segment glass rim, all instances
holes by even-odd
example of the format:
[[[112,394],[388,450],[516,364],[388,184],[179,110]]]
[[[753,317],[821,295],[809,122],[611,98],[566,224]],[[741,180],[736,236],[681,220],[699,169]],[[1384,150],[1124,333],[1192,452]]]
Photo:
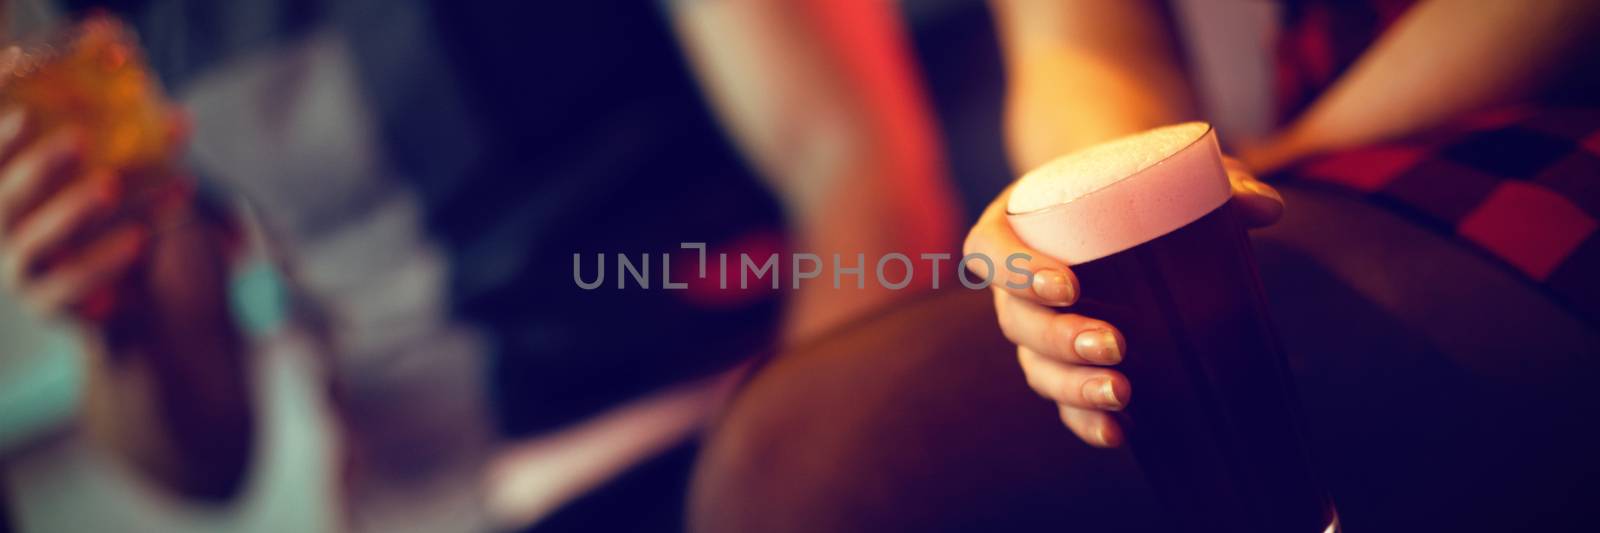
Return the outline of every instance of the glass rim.
[[[1008,216],[1023,216],[1047,211],[1069,205],[1102,192],[1135,177],[1145,173],[1193,147],[1201,142],[1215,131],[1215,127],[1207,121],[1194,120],[1171,124],[1152,129],[1175,127],[1190,124],[1205,124],[1204,130],[1178,148],[1163,156],[1154,162],[1127,175],[1104,184],[1080,195],[1072,200],[1025,211],[1013,211],[1007,208],[1005,212]],[[1051,161],[1069,156],[1095,146],[1091,145],[1061,155]],[[1013,187],[1030,173],[1051,163],[1048,162],[1024,174],[1008,187]],[[1105,141],[1109,142],[1141,134],[1152,130],[1144,130]]]

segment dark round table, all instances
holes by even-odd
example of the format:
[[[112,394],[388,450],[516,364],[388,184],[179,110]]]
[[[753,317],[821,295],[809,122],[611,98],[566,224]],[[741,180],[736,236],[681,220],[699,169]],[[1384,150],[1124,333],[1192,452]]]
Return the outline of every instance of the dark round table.
[[[1291,217],[1256,239],[1257,257],[1304,405],[1314,466],[1336,500],[1346,532],[1356,533],[1438,531],[1587,531],[1600,490],[1599,394],[1600,343],[1592,327],[1555,315],[1539,298],[1526,298],[1451,244],[1426,237],[1336,195],[1290,189]],[[690,492],[690,530],[703,532],[1056,531],[1174,531],[1173,519],[1162,512],[1127,451],[1091,449],[1060,426],[1054,407],[1027,389],[1012,347],[997,330],[988,293],[957,288],[918,296],[777,357],[755,374],[703,444]]]

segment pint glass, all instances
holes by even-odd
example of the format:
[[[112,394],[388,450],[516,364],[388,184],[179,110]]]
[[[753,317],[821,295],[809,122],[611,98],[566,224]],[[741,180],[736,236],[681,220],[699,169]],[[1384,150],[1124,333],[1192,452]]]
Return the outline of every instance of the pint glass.
[[[1207,124],[1197,122],[1159,128],[1064,156],[1024,176],[1012,193],[1009,220],[1018,236],[1032,248],[1068,263],[1081,281],[1081,298],[1072,311],[1110,322],[1125,335],[1127,356],[1118,368],[1128,376],[1137,392],[1127,408],[1116,416],[1144,473],[1184,531],[1286,533],[1338,531],[1333,505],[1311,472],[1297,426],[1298,411],[1284,356],[1264,307],[1263,295],[1247,237],[1233,204],[1215,133]]]

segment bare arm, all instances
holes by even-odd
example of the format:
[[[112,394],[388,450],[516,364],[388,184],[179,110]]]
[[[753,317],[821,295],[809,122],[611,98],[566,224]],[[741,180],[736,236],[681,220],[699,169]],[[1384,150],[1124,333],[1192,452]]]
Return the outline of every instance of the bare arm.
[[[1143,0],[1120,1],[1080,0],[992,0],[1007,71],[1006,131],[1013,164],[1019,169],[1028,169],[1081,146],[1155,126],[1193,118],[1196,109],[1191,89],[1179,59],[1170,19],[1162,2]]]
[[[1339,80],[1277,139],[1245,155],[1261,168],[1273,169],[1305,155],[1377,142],[1420,132],[1467,112],[1526,99],[1581,62],[1573,61],[1593,52],[1596,32],[1600,30],[1600,3],[1583,0],[1548,0],[1532,2],[1506,2],[1490,0],[1431,0],[1414,6],[1342,76]]]
[[[857,253],[865,253],[869,261],[890,252],[916,253],[951,249],[956,237],[954,199],[946,183],[933,124],[892,2],[847,0],[753,1],[741,0],[701,0],[675,3],[674,23],[700,79],[726,128],[779,194],[800,237],[799,249],[827,257],[841,252],[848,267]],[[815,333],[892,298],[894,293],[870,283],[867,289],[828,290],[823,276],[796,293],[787,334],[790,339]]]

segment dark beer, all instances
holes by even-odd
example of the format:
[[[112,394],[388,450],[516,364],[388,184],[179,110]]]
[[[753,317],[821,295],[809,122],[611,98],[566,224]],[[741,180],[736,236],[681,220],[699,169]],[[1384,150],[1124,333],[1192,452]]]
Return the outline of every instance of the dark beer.
[[[1268,318],[1248,239],[1233,204],[1227,202],[1227,184],[1213,134],[1207,126],[1198,140],[1127,178],[1163,181],[1136,185],[1146,190],[1114,191],[1118,198],[1095,198],[1121,183],[1107,185],[1073,201],[1111,202],[1072,222],[1079,227],[1042,229],[1047,217],[1012,222],[1024,240],[1078,259],[1072,267],[1081,282],[1081,298],[1071,311],[1105,320],[1122,330],[1127,343],[1127,357],[1117,368],[1128,376],[1136,392],[1128,407],[1117,415],[1141,468],[1184,531],[1286,533],[1336,531],[1334,507],[1312,474],[1299,431],[1296,402],[1284,355]],[[1122,246],[1102,246],[1074,234],[1099,231],[1121,232],[1101,244],[1123,239]],[[1120,216],[1135,216],[1135,222],[1104,220]],[[1195,180],[1222,181],[1194,188]],[[1047,238],[1068,243],[1064,245],[1037,242]],[[1172,209],[1202,212],[1174,215]],[[1165,172],[1166,176],[1145,176],[1150,172]],[[1182,224],[1168,231],[1162,225]]]

